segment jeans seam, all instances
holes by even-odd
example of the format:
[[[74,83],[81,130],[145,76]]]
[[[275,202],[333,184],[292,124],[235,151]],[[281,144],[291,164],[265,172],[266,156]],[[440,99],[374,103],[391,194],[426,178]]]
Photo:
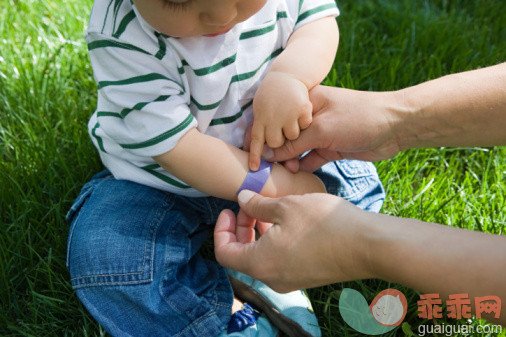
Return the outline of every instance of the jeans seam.
[[[148,279],[138,280],[132,281],[128,281],[106,282],[98,282],[90,283],[75,285],[72,286],[73,289],[77,289],[84,288],[100,286],[110,286],[127,285],[140,284],[147,283],[152,281],[152,277]],[[110,276],[120,276],[125,275],[127,274],[111,274]],[[75,281],[80,279],[78,278],[74,278],[76,279],[71,279],[71,281]],[[99,276],[108,276],[110,275],[96,275]]]
[[[163,280],[166,270],[168,270],[168,266],[167,266],[169,259],[171,245],[170,243],[170,239],[167,239],[167,255],[165,259],[163,270],[164,272],[162,276],[161,275],[162,282],[160,283],[160,287],[164,286],[163,285]],[[181,315],[183,315],[183,314],[174,303],[174,302],[167,297],[164,292],[160,289],[159,291],[162,298],[169,303],[171,307]],[[180,218],[176,218],[172,223],[173,226],[178,223],[180,223]],[[172,236],[175,231],[176,230],[173,229],[169,230],[169,238]]]
[[[341,162],[341,166],[334,162],[337,169],[342,171],[346,177],[351,178],[359,178],[363,177],[374,176],[377,171],[374,164],[367,162],[359,161],[364,165],[350,165],[350,161]]]
[[[193,327],[196,326],[198,326],[200,322],[212,316],[212,315],[216,315],[216,305],[215,305],[212,311],[207,314],[208,315],[203,316],[196,320],[185,328],[185,329],[178,334],[173,337],[177,337],[180,336],[185,333]],[[216,301],[215,304],[217,304],[217,296],[218,298],[216,291],[213,291],[215,296]]]
[[[343,194],[340,192],[343,192],[347,190],[350,190],[350,188],[338,189],[337,190],[340,196],[347,199],[355,197],[360,194],[367,191],[371,184],[370,183],[375,180],[373,176],[363,176],[365,177],[355,178],[356,179],[355,183],[351,187],[352,193],[347,194]]]
[[[75,227],[79,218],[81,214],[78,214],[77,218],[73,221],[71,225],[69,230],[69,234],[67,246],[67,251],[66,266],[68,270],[70,267],[70,251],[72,243],[73,234],[74,234]]]
[[[218,305],[219,306],[226,308],[229,308],[230,306],[223,304],[221,304],[217,302],[215,302],[215,309]]]
[[[85,200],[90,196],[93,191],[94,187],[90,185],[85,191],[80,192],[79,196],[73,203],[66,216],[66,220],[68,221],[71,213],[76,213],[77,209],[81,209]],[[67,249],[66,266],[68,270],[70,266],[70,249],[72,244],[72,240],[75,228],[80,216],[81,216],[81,212],[77,213],[77,217],[70,222],[69,235],[67,239]],[[79,205],[79,206],[74,209],[74,205]],[[89,184],[88,182],[85,186]]]
[[[214,303],[214,307],[213,310],[215,311],[217,306],[219,306],[227,308],[231,308],[231,306],[229,305],[227,305],[219,303],[218,298],[218,294],[216,290],[214,290],[214,295],[215,299],[213,303]]]
[[[182,331],[178,334],[173,336],[176,337],[180,336],[182,335],[192,328],[193,327],[198,325],[201,321],[210,317],[215,314],[215,311],[211,312],[207,315],[202,317],[196,321],[189,325]]]

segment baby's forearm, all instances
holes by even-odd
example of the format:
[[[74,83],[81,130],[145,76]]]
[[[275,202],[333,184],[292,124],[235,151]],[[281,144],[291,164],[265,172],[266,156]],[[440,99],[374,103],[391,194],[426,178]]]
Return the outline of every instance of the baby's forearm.
[[[339,39],[339,33],[336,21],[334,17],[326,17],[304,25],[296,30],[292,35],[288,41],[285,49],[275,60],[270,67],[269,72],[280,72],[290,74],[305,84],[309,90],[320,83],[327,75],[331,68],[334,61]]]
[[[176,147],[170,151],[154,158],[164,169],[194,188],[209,195],[230,200],[236,200],[236,194],[243,182],[248,172],[248,152],[243,151],[217,138],[200,133],[197,129],[192,129],[180,139]],[[300,194],[325,191],[324,186],[318,178],[312,174],[299,172],[295,175],[280,165],[274,164],[269,178],[261,191],[262,195],[274,197],[292,194]]]

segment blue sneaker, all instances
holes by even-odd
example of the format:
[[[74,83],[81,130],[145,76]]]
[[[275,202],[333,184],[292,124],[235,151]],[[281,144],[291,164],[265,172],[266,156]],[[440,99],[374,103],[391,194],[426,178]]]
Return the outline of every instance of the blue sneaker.
[[[316,316],[315,316],[310,302],[306,295],[301,291],[296,291],[285,294],[281,294],[274,291],[263,283],[239,272],[230,269],[226,269],[235,295],[244,301],[252,304],[265,314],[273,324],[290,337],[321,337],[321,333]]]
[[[264,314],[257,310],[254,306],[244,302],[242,309],[232,314],[227,330],[220,333],[217,337],[277,337],[279,332],[278,328],[271,323]]]

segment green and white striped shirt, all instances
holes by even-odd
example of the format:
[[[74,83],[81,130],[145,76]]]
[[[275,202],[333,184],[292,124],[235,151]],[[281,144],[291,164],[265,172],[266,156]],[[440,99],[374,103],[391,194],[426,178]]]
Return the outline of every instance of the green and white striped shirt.
[[[140,16],[130,0],[95,0],[86,36],[91,61],[98,88],[97,109],[89,121],[89,132],[104,164],[117,179],[125,179],[167,191],[193,197],[204,195],[162,169],[152,158],[171,150],[186,132],[195,126],[201,132],[220,139],[241,148],[246,128],[253,120],[252,103],[254,95],[272,60],[282,52],[292,32],[304,24],[326,16],[337,16],[339,12],[333,0],[269,0],[260,11],[225,34],[213,37],[172,38],[159,33]]]

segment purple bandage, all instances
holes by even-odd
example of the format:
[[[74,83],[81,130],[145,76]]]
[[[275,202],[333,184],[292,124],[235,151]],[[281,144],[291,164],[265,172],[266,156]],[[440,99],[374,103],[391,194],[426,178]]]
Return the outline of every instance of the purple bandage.
[[[272,167],[272,163],[264,161],[265,160],[261,159],[259,170],[255,171],[250,170],[247,175],[243,183],[237,192],[238,195],[242,190],[250,190],[259,193],[262,189],[270,175]]]

